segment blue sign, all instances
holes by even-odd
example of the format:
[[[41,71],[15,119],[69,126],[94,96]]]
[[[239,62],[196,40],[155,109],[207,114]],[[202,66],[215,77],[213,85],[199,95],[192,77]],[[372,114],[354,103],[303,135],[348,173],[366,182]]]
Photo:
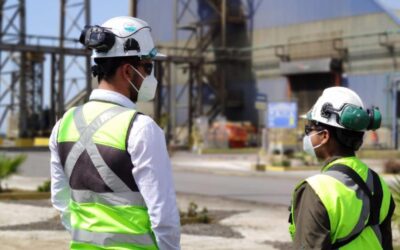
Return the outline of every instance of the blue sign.
[[[297,119],[298,115],[297,104],[296,102],[269,102],[268,105],[267,116],[266,116],[268,128],[296,128],[297,126]]]

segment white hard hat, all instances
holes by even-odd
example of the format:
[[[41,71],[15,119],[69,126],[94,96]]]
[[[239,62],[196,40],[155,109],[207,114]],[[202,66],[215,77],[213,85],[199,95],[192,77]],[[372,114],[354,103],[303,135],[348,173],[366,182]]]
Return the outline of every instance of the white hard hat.
[[[305,116],[306,120],[311,120],[335,127],[357,131],[364,131],[371,128],[374,128],[374,118],[369,110],[364,110],[364,105],[360,97],[355,92],[348,88],[342,87],[331,87],[324,90],[322,94],[309,112]],[[380,112],[379,114],[379,124],[380,126]],[[375,119],[378,119],[376,116]]]
[[[154,58],[166,57],[156,50],[151,34],[151,28],[146,22],[138,18],[126,16],[111,18],[100,26],[86,26],[81,36],[80,41],[84,44],[86,48],[93,50],[92,58],[121,57],[134,56]]]

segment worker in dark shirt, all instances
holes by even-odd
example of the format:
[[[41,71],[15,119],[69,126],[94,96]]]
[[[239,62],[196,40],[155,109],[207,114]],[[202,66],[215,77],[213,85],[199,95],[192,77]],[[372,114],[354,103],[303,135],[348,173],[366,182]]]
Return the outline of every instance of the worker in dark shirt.
[[[305,136],[303,140],[304,151],[321,160],[325,161],[321,173],[308,178],[297,185],[293,193],[289,223],[289,230],[294,243],[294,249],[369,249],[373,250],[382,249],[393,249],[392,244],[391,218],[395,207],[389,188],[385,181],[381,178],[363,162],[354,155],[362,144],[365,131],[379,129],[381,121],[381,114],[377,108],[365,109],[361,98],[352,90],[342,87],[332,87],[326,89],[306,116]]]

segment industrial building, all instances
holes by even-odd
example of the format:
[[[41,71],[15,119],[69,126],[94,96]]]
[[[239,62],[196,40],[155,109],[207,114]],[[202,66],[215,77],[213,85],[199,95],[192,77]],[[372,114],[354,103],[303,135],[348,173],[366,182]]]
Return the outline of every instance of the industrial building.
[[[296,143],[296,137],[301,134],[302,124],[297,122],[297,115],[306,112],[325,87],[338,85],[347,86],[359,93],[368,106],[374,105],[379,107],[383,115],[383,127],[378,131],[379,147],[393,148],[398,146],[398,81],[397,45],[399,41],[399,12],[385,0],[351,0],[345,1],[311,0],[300,1],[292,0],[184,0],[140,1],[131,1],[128,7],[131,14],[146,20],[151,26],[160,51],[168,55],[167,59],[157,62],[156,72],[160,85],[157,98],[151,107],[154,118],[163,126],[170,143],[188,144],[199,116],[211,123],[223,117],[231,122],[247,122],[258,128],[258,136],[262,127],[268,127],[268,110],[255,108],[257,102],[279,103],[284,102],[296,103],[295,127],[290,129],[269,128],[269,136],[282,134],[275,139]],[[45,135],[55,121],[69,107],[83,101],[94,86],[89,74],[90,58],[88,51],[76,47],[76,41],[70,38],[74,30],[90,22],[90,1],[60,0],[60,32],[53,37],[27,37],[25,31],[24,0],[2,1],[2,12],[0,46],[1,51],[0,126],[7,126],[7,138],[31,138]],[[51,71],[51,105],[47,110],[43,105],[43,62],[43,56],[50,57],[54,66]],[[58,45],[32,45],[31,39],[56,40]],[[9,71],[6,65],[11,62],[18,65],[17,71]],[[76,17],[72,20],[65,17],[69,10]],[[373,144],[366,135],[367,146]],[[291,134],[290,140],[281,136]]]
[[[148,1],[138,1],[137,14],[152,23],[160,43],[168,48],[175,46],[176,50],[167,50],[167,54],[179,54],[183,48],[200,49],[196,40],[200,37],[208,38],[206,32],[213,28],[214,43],[196,54],[207,55],[206,60],[214,61],[223,52],[227,61],[219,60],[214,70],[209,64],[203,67],[204,83],[213,86],[212,75],[219,71],[218,65],[232,64],[221,66],[226,75],[221,77],[219,83],[226,86],[225,103],[221,103],[229,120],[250,120],[254,123],[258,117],[252,117],[246,112],[258,112],[253,108],[257,93],[266,94],[269,102],[282,101],[293,101],[297,103],[299,114],[307,112],[325,87],[338,85],[347,86],[358,92],[365,101],[366,106],[378,106],[383,114],[383,128],[378,131],[381,147],[397,147],[397,104],[397,74],[398,66],[396,45],[399,41],[399,11],[383,1],[364,0],[341,1],[297,0],[271,1],[170,1],[159,3],[163,13],[156,16],[152,15],[152,3]],[[187,98],[182,98],[172,102],[172,112],[176,112],[176,122],[179,126],[184,123],[187,112]],[[183,77],[179,74],[175,79],[177,96],[185,87]],[[231,66],[239,61],[250,64],[250,70],[244,64]],[[239,25],[240,18],[244,18],[245,27]],[[265,115],[260,122],[265,125]],[[371,143],[367,134],[366,143]],[[242,95],[238,99],[238,91]],[[235,110],[230,114],[229,109]],[[240,90],[236,91],[239,84]]]

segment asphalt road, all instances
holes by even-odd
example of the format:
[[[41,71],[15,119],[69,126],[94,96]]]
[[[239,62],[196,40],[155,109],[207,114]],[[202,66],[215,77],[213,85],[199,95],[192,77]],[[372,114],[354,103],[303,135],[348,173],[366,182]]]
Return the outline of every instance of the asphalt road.
[[[190,162],[188,162],[188,167],[174,167],[174,179],[176,191],[181,193],[196,194],[246,201],[284,205],[288,205],[291,198],[291,192],[298,181],[305,176],[312,174],[310,173],[295,174],[277,172],[267,173],[257,173],[250,171],[245,172],[243,171],[219,170],[215,169],[196,169],[190,167]],[[18,174],[22,176],[37,177],[50,177],[49,166],[50,152],[22,152],[28,156],[26,161],[21,167]],[[7,154],[17,154],[14,151]]]
[[[215,196],[238,200],[272,204],[289,205],[292,190],[300,179],[292,176],[285,176],[283,172],[278,175],[274,174],[267,174],[253,175],[246,173],[235,174],[233,175],[229,173],[220,173],[206,172],[202,173],[190,171],[186,171],[174,170],[175,189],[180,192],[206,195],[209,196]]]

